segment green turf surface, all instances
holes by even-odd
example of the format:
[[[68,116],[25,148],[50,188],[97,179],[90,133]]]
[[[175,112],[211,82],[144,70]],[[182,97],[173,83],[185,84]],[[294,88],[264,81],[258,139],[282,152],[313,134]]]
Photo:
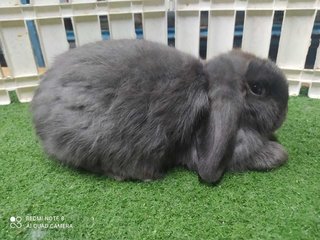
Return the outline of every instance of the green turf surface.
[[[320,239],[320,100],[313,100],[306,97],[294,97],[290,99],[288,118],[283,127],[278,133],[279,139],[288,150],[290,159],[286,165],[277,170],[266,173],[253,172],[240,174],[226,174],[221,184],[216,187],[210,187],[199,183],[196,174],[183,170],[173,170],[164,180],[148,183],[127,182],[123,183],[89,174],[81,173],[67,169],[47,160],[40,147],[33,132],[27,104],[14,103],[8,106],[0,106],[0,239],[146,239]],[[36,229],[42,224],[55,224],[72,224],[72,229]],[[22,228],[10,228],[10,216],[21,216]],[[30,221],[29,216],[43,217],[58,216],[60,220],[39,219],[39,221]]]

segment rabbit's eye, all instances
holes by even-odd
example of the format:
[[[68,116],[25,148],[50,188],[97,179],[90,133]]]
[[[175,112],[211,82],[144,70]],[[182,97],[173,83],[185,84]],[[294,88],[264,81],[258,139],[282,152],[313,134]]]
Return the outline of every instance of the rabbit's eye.
[[[263,87],[260,84],[254,83],[249,85],[251,92],[255,95],[259,96],[264,95],[265,92]]]

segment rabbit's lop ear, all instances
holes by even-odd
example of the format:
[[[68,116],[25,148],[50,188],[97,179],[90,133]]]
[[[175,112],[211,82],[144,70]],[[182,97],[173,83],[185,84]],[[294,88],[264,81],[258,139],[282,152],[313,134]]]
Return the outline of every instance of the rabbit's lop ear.
[[[208,62],[209,82],[209,87],[210,109],[208,114],[197,135],[197,145],[198,157],[197,168],[200,180],[211,184],[219,182],[232,156],[233,148],[235,140],[236,132],[238,128],[240,115],[242,110],[243,96],[241,84],[242,81],[240,76],[234,71],[233,65],[226,69],[226,67],[231,63],[227,61],[222,64],[218,61],[213,61]],[[210,70],[212,70],[212,74],[210,74]]]

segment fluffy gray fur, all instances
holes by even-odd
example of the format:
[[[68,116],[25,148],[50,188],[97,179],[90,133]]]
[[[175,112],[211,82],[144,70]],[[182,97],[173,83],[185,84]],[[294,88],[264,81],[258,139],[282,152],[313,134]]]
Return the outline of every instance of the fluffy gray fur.
[[[60,162],[69,166],[103,174],[119,180],[140,180],[157,179],[163,176],[167,170],[175,166],[184,166],[198,173],[200,180],[209,183],[217,183],[225,171],[266,170],[274,168],[286,162],[287,154],[283,147],[272,138],[273,132],[281,126],[287,112],[288,90],[286,79],[279,69],[273,63],[239,51],[232,51],[205,62],[167,46],[143,40],[112,40],[89,44],[69,51],[59,56],[53,65],[44,75],[32,101],[33,122],[37,133],[47,154]]]

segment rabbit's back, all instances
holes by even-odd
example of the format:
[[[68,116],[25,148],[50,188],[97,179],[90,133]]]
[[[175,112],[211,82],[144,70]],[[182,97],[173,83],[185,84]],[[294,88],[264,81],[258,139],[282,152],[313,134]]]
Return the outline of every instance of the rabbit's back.
[[[57,58],[52,68],[46,72],[34,97],[32,104],[33,118],[36,131],[47,153],[56,159],[68,165],[79,167],[121,178],[145,179],[154,178],[168,165],[172,164],[171,160],[177,146],[188,145],[192,136],[197,121],[209,106],[207,95],[208,87],[207,78],[199,61],[191,56],[183,54],[174,49],[158,44],[140,40],[116,40],[96,43],[77,48],[66,53]]]

